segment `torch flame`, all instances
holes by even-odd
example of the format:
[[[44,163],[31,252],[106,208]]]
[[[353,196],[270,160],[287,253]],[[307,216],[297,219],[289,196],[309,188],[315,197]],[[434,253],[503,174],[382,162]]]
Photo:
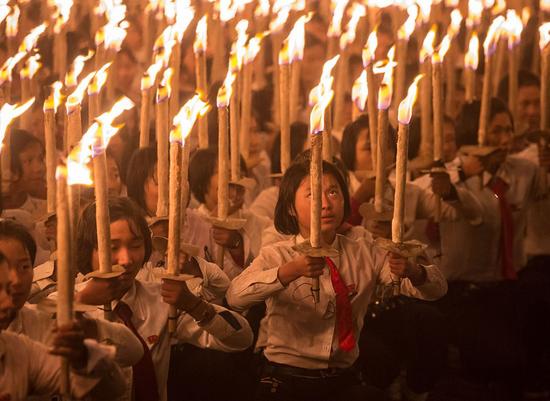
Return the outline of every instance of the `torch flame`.
[[[149,90],[153,85],[156,80],[158,74],[162,68],[161,60],[157,60],[155,63],[151,64],[147,70],[144,74],[141,80],[141,90]]]
[[[20,14],[20,10],[18,6],[16,5],[12,8],[12,13],[7,16],[6,21],[6,36],[9,38],[13,38],[17,36],[18,30],[18,26]]]
[[[506,21],[503,26],[508,38],[508,47],[510,50],[519,44],[521,38],[521,34],[523,30],[523,24],[521,19],[514,10],[507,10]]]
[[[269,15],[270,9],[270,4],[269,0],[259,0],[256,8],[254,12],[255,17],[265,17]]]
[[[429,32],[427,33],[422,45],[422,47],[420,51],[420,62],[422,63],[427,58],[432,56],[434,52],[434,46],[435,38],[437,30],[437,25],[433,25]]]
[[[271,32],[275,34],[280,32],[283,28],[289,16],[290,11],[290,7],[282,7],[277,14],[276,18],[270,22],[269,28]],[[275,11],[275,4],[273,7]]]
[[[418,7],[412,5],[407,8],[408,17],[404,24],[400,28],[398,31],[398,39],[404,40],[408,40],[410,36],[414,31],[417,17],[418,17]]]
[[[31,107],[35,100],[35,98],[33,97],[23,104],[19,104],[13,105],[6,102],[0,109],[0,151],[3,146],[3,141],[6,133],[9,126],[13,120],[20,116]]]
[[[220,88],[217,95],[217,107],[219,108],[223,107],[227,107],[231,98],[233,89],[232,87],[236,77],[235,74],[230,71],[229,70],[224,80],[223,84]]]
[[[55,83],[51,85],[52,89],[52,92],[44,102],[44,111],[53,109],[55,113],[60,105],[62,100],[61,90],[63,85],[60,81],[56,81]]]
[[[479,41],[477,33],[474,31],[471,36],[467,52],[465,56],[465,67],[475,71],[478,67],[479,59]]]
[[[506,19],[502,16],[499,16],[494,19],[489,28],[484,42],[483,44],[485,56],[489,56],[493,54],[495,50],[496,44],[498,41],[500,31],[502,26]]]
[[[178,142],[183,146],[193,127],[198,117],[203,116],[209,111],[210,107],[207,102],[202,101],[197,93],[195,96],[185,103],[185,104],[174,117],[173,121],[174,127],[170,134],[170,142]]]
[[[429,20],[432,4],[432,0],[417,0],[416,3],[418,5],[420,13],[421,21],[426,24]]]
[[[437,52],[434,53],[432,57],[432,62],[435,63],[442,63],[448,50],[449,50],[451,42],[451,38],[448,34],[446,35],[445,35],[440,44]]]
[[[175,32],[178,42],[182,43],[181,42],[185,33],[185,32],[190,24],[194,19],[195,12],[189,1],[183,1],[179,0],[181,1],[176,1],[176,22],[174,26]]]
[[[88,94],[92,95],[95,94],[99,94],[107,79],[107,69],[111,66],[112,62],[108,62],[101,67],[95,74],[88,88]]]
[[[368,90],[367,77],[366,70],[363,69],[362,73],[360,75],[354,82],[352,89],[352,100],[358,109],[362,112],[365,110],[365,106],[368,94]]]
[[[363,65],[365,68],[369,65],[374,61],[375,54],[378,42],[377,37],[377,27],[375,27],[373,31],[369,34],[366,45],[363,49],[362,55]]]
[[[240,71],[242,67],[243,62],[246,55],[246,44],[248,40],[248,36],[247,32],[249,24],[247,20],[240,20],[237,24],[235,28],[237,32],[237,39],[232,47],[232,51],[237,59],[233,60],[236,61],[236,71]]]
[[[66,104],[67,111],[69,111],[69,108],[73,107],[77,105],[81,104],[84,95],[87,87],[94,76],[96,72],[92,72],[83,79],[81,81],[73,92],[73,93],[69,95],[67,99]]]
[[[157,92],[157,104],[169,98],[171,94],[171,82],[173,74],[173,68],[167,68],[164,72],[160,83]]]
[[[0,70],[0,85],[7,81],[11,82],[12,78],[12,72],[15,67],[27,54],[23,52],[20,52],[15,55],[7,59]]]
[[[522,23],[525,27],[526,26],[531,18],[531,11],[529,7],[526,6],[522,8],[522,13],[521,17]]]
[[[54,33],[59,34],[67,22],[70,16],[71,9],[73,5],[73,0],[53,0],[56,7],[56,12],[55,17],[56,21],[54,27]]]
[[[542,51],[550,42],[550,22],[549,22],[542,24],[539,28],[539,33],[540,35],[539,46]]]
[[[207,19],[205,14],[197,24],[196,33],[195,39],[193,47],[195,53],[202,53],[206,51],[207,41]]]
[[[26,35],[18,49],[19,52],[28,52],[35,48],[38,40],[41,35],[45,32],[47,24],[43,23],[32,30]]]
[[[324,130],[325,122],[325,112],[327,108],[332,100],[334,93],[332,89],[328,90],[329,91],[324,91],[319,98],[317,103],[313,107],[310,116],[310,133],[315,134],[319,134]]]
[[[550,12],[550,0],[541,0],[540,3],[540,10],[544,12]]]
[[[483,4],[481,0],[468,0],[468,14],[466,22],[466,25],[470,28],[474,27],[479,25],[481,19],[481,15],[483,11]]]
[[[311,13],[307,15],[302,15],[296,22],[290,33],[287,38],[288,42],[288,48],[290,59],[293,61],[291,62],[303,60],[305,40],[305,24],[311,19],[312,15]]]
[[[263,38],[267,35],[267,30],[266,32],[260,33],[256,35],[251,39],[250,40],[247,47],[247,50],[244,61],[245,64],[248,64],[254,61],[255,58],[259,52],[261,48],[261,42]]]
[[[355,41],[356,33],[356,29],[359,22],[362,17],[366,15],[366,6],[354,3],[351,10],[351,17],[348,23],[347,29],[345,33],[340,37],[340,49],[343,50],[349,45]]]
[[[333,15],[328,31],[327,35],[330,37],[339,37],[342,33],[341,27],[345,9],[346,9],[349,0],[340,0],[342,1],[331,2],[332,15]]]
[[[6,4],[0,4],[0,24],[5,20],[11,11],[11,8]]]
[[[20,77],[23,79],[28,78],[28,79],[32,79],[41,66],[42,64],[39,62],[40,58],[40,54],[36,54],[28,58],[23,68],[20,73]]]
[[[419,74],[410,86],[408,90],[407,95],[404,100],[400,104],[398,110],[398,121],[402,124],[409,125],[412,115],[412,110],[417,97],[418,82],[423,78],[424,74]]]
[[[289,46],[288,39],[283,42],[283,43],[282,47],[279,53],[278,60],[279,65],[285,65],[289,64]]]
[[[456,34],[458,34],[463,19],[462,15],[458,9],[454,9],[451,13],[451,23],[448,29],[448,34],[452,37],[456,36]]]
[[[391,103],[393,88],[393,69],[394,65],[393,60],[395,51],[395,47],[392,47],[388,53],[388,60],[386,65],[384,68],[384,75],[379,89],[378,100],[378,109],[383,110],[388,109]]]
[[[92,50],[89,50],[87,55],[80,55],[75,58],[70,68],[65,77],[65,85],[68,87],[72,87],[77,85],[79,75],[80,75],[84,67],[86,62],[93,57],[94,53]]]

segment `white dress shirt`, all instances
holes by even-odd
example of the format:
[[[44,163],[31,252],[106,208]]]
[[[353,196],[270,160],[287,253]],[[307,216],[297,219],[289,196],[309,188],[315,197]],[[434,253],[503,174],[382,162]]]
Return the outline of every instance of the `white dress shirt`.
[[[202,348],[209,348],[229,352],[241,351],[249,347],[252,343],[253,337],[252,332],[245,318],[218,305],[213,305],[217,312],[214,318],[203,325],[198,325],[194,319],[186,313],[179,314],[175,336],[171,337],[168,332],[167,325],[169,313],[169,305],[161,301],[161,284],[154,282],[142,282],[136,279],[131,288],[120,300],[128,305],[133,313],[132,322],[140,335],[147,344],[150,350],[155,369],[161,400],[166,400],[167,396],[166,390],[171,346],[173,342],[182,342],[189,343]],[[98,308],[97,310],[87,314],[99,319],[103,318],[104,312]],[[113,301],[112,308],[114,311],[118,301]]]
[[[278,271],[281,266],[297,257],[298,253],[292,247],[303,240],[300,236],[290,240],[265,247],[251,265],[233,280],[226,295],[229,305],[236,310],[243,311],[257,303],[265,301],[267,306],[266,315],[266,329],[267,333],[265,355],[272,362],[310,369],[324,369],[330,367],[346,368],[351,366],[358,357],[359,350],[357,344],[351,352],[343,352],[339,350],[335,310],[335,292],[332,285],[329,270],[325,269],[320,279],[320,303],[314,304],[311,292],[311,279],[304,277],[299,278],[284,287],[278,279]],[[388,283],[392,281],[388,264],[386,260],[387,252],[373,245],[366,239],[349,239],[338,234],[332,246],[340,251],[340,256],[333,259],[344,282],[349,289],[355,337],[359,338],[367,308],[378,282]],[[403,279],[400,284],[401,292],[410,296],[430,300],[437,299],[446,293],[446,281],[436,266],[426,266],[427,280],[422,286],[414,287],[409,279]]]
[[[263,230],[269,225],[269,221],[265,218],[256,215],[247,210],[240,210],[229,217],[234,218],[246,219],[246,223],[239,231],[243,239],[244,259],[244,267],[239,266],[233,259],[227,249],[224,250],[224,257],[222,269],[231,280],[243,271],[252,261],[256,255],[258,255],[261,247],[262,235]],[[217,254],[218,246],[210,235],[210,243],[208,247],[210,255],[213,259]],[[197,210],[205,217],[209,217],[211,213],[203,203]]]
[[[130,330],[123,324],[96,319],[97,329],[97,342],[116,346],[116,353],[113,360],[122,367],[132,366],[140,360],[143,354],[143,348],[140,342]],[[53,337],[52,331],[55,326],[55,321],[51,315],[36,309],[29,305],[25,305],[17,313],[14,319],[7,328],[7,331],[24,335],[35,341],[39,342],[45,345],[51,345]]]
[[[550,198],[546,192],[541,198],[535,200],[529,207],[527,219],[527,226],[525,242],[525,251],[527,256],[546,255],[550,255]],[[537,144],[532,144],[522,151],[514,156],[527,159],[539,166],[539,152]],[[550,184],[550,176],[547,172],[546,185]],[[548,188],[541,188],[541,191],[547,192]]]
[[[8,395],[12,401],[20,401],[31,395],[43,395],[59,393],[61,384],[61,359],[48,353],[47,349],[43,344],[34,341],[25,336],[9,332],[0,332],[0,397]],[[98,400],[114,400],[124,391],[125,382],[120,370],[113,361],[114,347],[98,344],[93,340],[88,339],[83,342],[88,351],[88,362],[86,368],[82,371],[71,371],[70,381],[71,385],[71,392],[74,397],[80,399],[89,394]]]

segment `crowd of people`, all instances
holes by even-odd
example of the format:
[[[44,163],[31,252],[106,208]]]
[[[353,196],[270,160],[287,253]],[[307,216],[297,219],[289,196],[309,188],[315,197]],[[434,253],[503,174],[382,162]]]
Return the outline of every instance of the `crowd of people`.
[[[311,190],[307,94],[318,82],[327,51],[327,22],[316,12],[307,25],[298,117],[291,125],[291,165],[281,173],[281,138],[273,113],[271,77],[254,83],[249,157],[241,160],[242,180],[229,183],[229,216],[243,222],[235,229],[212,224],[218,210],[218,128],[216,108],[208,113],[209,147],[199,149],[194,142],[189,165],[189,195],[182,224],[179,271],[187,280],[165,278],[169,217],[157,216],[158,178],[154,123],[151,128],[152,146],[138,148],[139,115],[133,109],[122,116],[125,125],[107,148],[110,231],[112,264],[122,267],[123,274],[110,278],[93,276],[99,268],[96,210],[92,188],[82,187],[75,251],[75,322],[58,327],[49,304],[57,299],[56,216],[46,213],[46,169],[41,103],[35,102],[32,130],[11,129],[11,187],[3,194],[0,227],[0,401],[58,394],[64,381],[61,357],[70,365],[69,387],[74,398],[162,401],[289,400],[425,400],[449,368],[468,380],[494,389],[505,400],[550,400],[550,269],[550,207],[548,181],[550,132],[540,130],[540,77],[524,68],[519,71],[516,120],[508,108],[507,77],[500,84],[497,96],[490,100],[486,145],[492,150],[482,157],[463,151],[469,145],[477,145],[481,101],[464,102],[462,80],[457,80],[456,115],[444,115],[444,173],[433,174],[418,166],[421,137],[418,107],[409,126],[409,167],[405,193],[405,239],[425,243],[425,251],[415,258],[381,248],[379,238],[391,239],[391,220],[370,215],[362,205],[374,202],[376,180],[367,113],[351,120],[351,99],[346,105],[346,127],[332,132],[333,159],[322,163],[321,243],[334,252],[329,258],[302,251],[309,238]],[[139,76],[146,68],[142,17],[130,14],[128,35],[112,66],[116,96],[125,95],[139,103]],[[390,126],[386,146],[384,208],[391,211],[395,192],[396,130]],[[183,101],[194,93],[195,81],[191,32],[183,38],[180,92]],[[395,38],[390,15],[381,14],[376,58],[383,59]],[[84,14],[81,30],[70,33],[69,55],[92,46]],[[44,39],[38,46],[45,62],[41,79],[44,86],[56,78],[47,74],[50,43]],[[221,82],[211,82],[208,95],[213,105]],[[417,74],[417,59],[406,65],[409,81]],[[311,285],[319,279],[319,298],[317,303]],[[29,21],[40,17],[32,7],[27,9]],[[350,74],[355,74],[354,58],[350,56]],[[170,315],[171,306],[178,310],[176,318]],[[412,38],[409,48],[419,45]]]

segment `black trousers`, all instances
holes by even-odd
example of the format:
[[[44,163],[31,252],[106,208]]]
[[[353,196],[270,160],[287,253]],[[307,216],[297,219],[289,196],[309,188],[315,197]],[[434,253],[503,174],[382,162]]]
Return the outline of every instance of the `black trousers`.
[[[339,375],[331,377],[306,377],[289,374],[270,369],[269,363],[266,363],[259,382],[256,393],[255,401],[363,401],[367,400],[372,401],[386,401],[387,399],[383,392],[364,383],[360,375],[356,370],[350,369]]]
[[[389,386],[404,367],[407,372],[407,385],[414,391],[420,393],[432,390],[440,376],[446,360],[447,350],[447,342],[445,333],[443,329],[443,315],[430,303],[403,297],[402,303],[394,308],[383,312],[373,319],[367,319],[360,337],[360,355],[359,360],[366,381],[370,384],[383,389]]]
[[[499,382],[507,386],[509,394],[521,393],[522,381],[521,376],[525,370],[526,360],[521,316],[522,304],[517,281],[503,281],[491,283],[450,282],[447,295],[436,303],[445,316],[445,326],[450,342],[459,348],[462,373],[470,380],[483,383]]]

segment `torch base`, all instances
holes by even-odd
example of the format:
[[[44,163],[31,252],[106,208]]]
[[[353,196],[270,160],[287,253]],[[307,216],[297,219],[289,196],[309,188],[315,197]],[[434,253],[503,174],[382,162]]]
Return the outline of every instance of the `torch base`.
[[[120,276],[124,274],[125,270],[122,266],[118,265],[114,265],[111,272],[106,272],[94,271],[89,273],[84,276],[85,280],[88,280],[92,278],[107,279],[115,278]]]
[[[174,274],[170,273],[166,272],[168,273],[155,273],[155,277],[156,277],[162,280],[166,279],[167,280],[182,282],[188,281],[195,278],[195,276],[188,274]]]
[[[336,249],[329,246],[324,246],[316,248],[312,247],[309,241],[306,241],[301,243],[294,246],[293,249],[301,254],[308,256],[315,257],[338,257],[340,252]]]
[[[154,250],[161,254],[166,253],[168,246],[168,240],[166,237],[158,236],[152,236],[152,245]],[[196,257],[200,255],[200,248],[194,245],[187,243],[182,242],[180,245],[180,250],[184,252],[188,256]]]
[[[374,244],[385,250],[399,255],[406,258],[413,258],[419,256],[427,247],[427,245],[419,241],[415,240],[408,241],[401,243],[395,243],[389,239],[383,238],[378,238],[374,240]]]
[[[234,218],[220,219],[216,217],[211,217],[209,220],[214,227],[227,229],[230,230],[238,230],[242,228],[243,228],[247,221],[246,219]]]

